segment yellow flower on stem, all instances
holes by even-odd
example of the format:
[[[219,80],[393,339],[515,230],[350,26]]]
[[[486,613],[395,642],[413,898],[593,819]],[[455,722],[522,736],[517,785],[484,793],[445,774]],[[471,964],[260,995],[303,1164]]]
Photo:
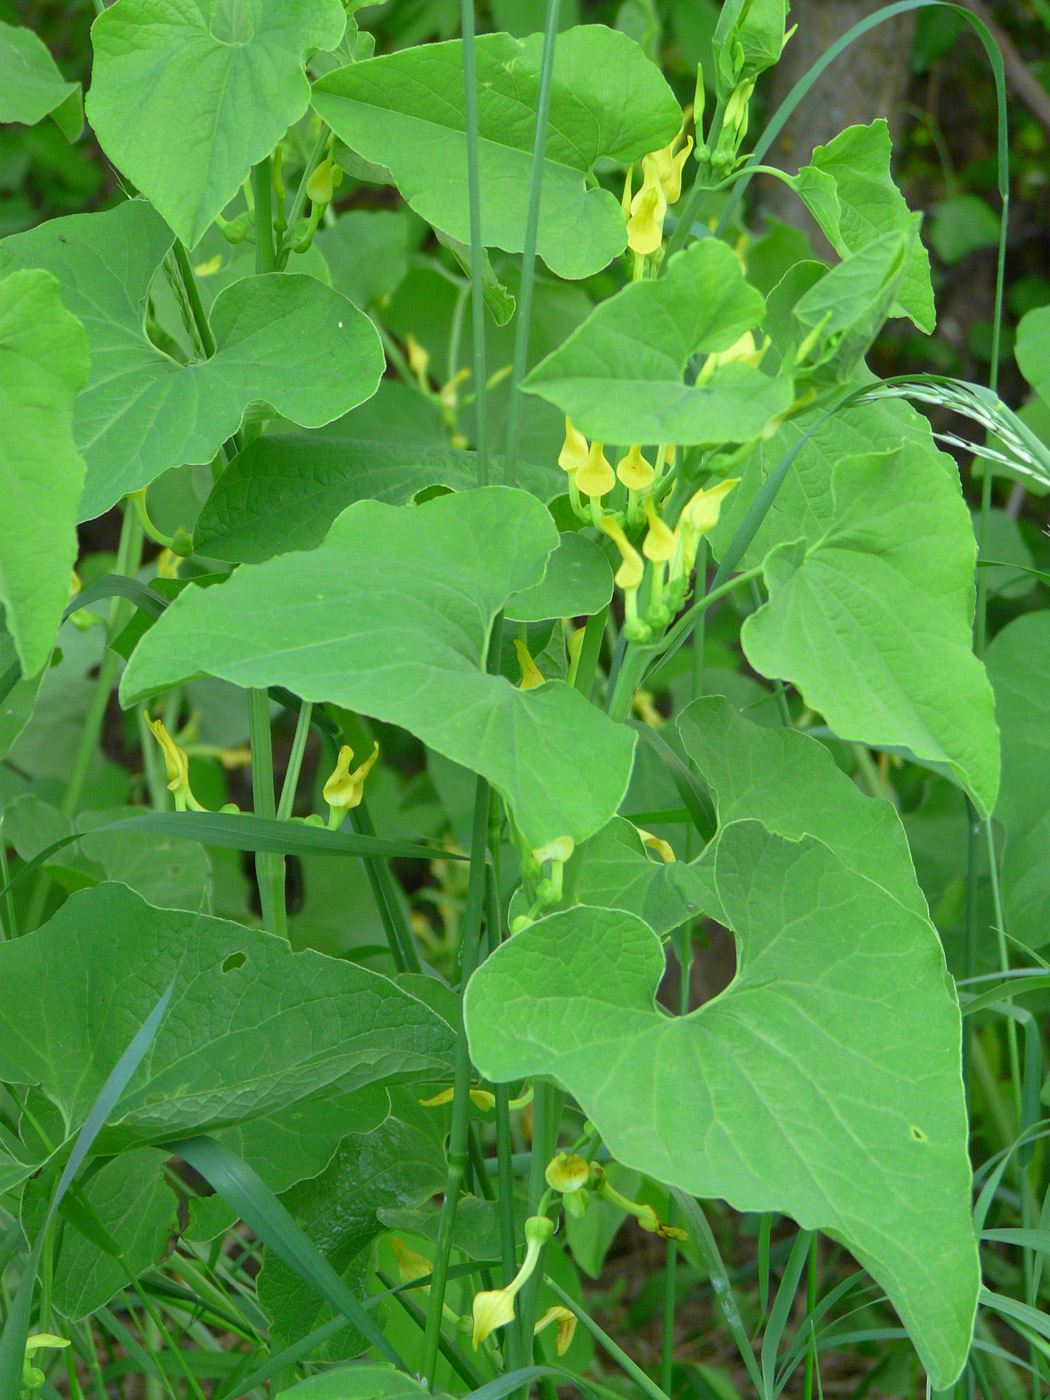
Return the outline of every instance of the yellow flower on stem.
[[[570,500],[574,513],[581,519],[588,519],[588,512],[581,499],[576,478],[578,471],[585,466],[588,459],[588,446],[586,438],[573,426],[568,416],[565,417],[565,438],[558,457],[558,465],[567,473]]]
[[[565,438],[558,457],[558,465],[567,472],[574,472],[586,464],[588,457],[588,444],[586,439],[574,426],[568,416],[565,416]]]
[[[476,1107],[485,1111],[491,1111],[495,1105],[495,1095],[488,1091],[473,1087],[469,1088],[469,1097]],[[454,1086],[450,1086],[427,1100],[419,1100],[420,1106],[427,1107],[440,1106],[452,1102],[454,1095]]]
[[[189,783],[187,754],[170,736],[162,720],[152,720],[146,712],[146,722],[155,739],[160,746],[164,757],[168,790],[173,793],[177,811],[202,811],[206,810],[193,796]]]
[[[723,500],[738,483],[739,478],[729,478],[709,488],[702,488],[695,492],[683,509],[679,523],[683,545],[683,558],[684,572],[689,574],[694,566],[699,540],[717,525]]]
[[[667,209],[667,201],[659,175],[658,167],[653,155],[647,155],[642,158],[643,184],[631,201],[630,216],[627,222],[628,247],[638,256],[651,256],[662,246],[663,224]]]
[[[561,1305],[554,1305],[547,1310],[534,1326],[534,1336],[538,1334],[552,1323],[556,1323],[556,1351],[559,1356],[564,1355],[572,1342],[576,1328],[577,1318],[571,1310]]]
[[[624,635],[628,641],[637,642],[648,641],[652,629],[639,617],[637,604],[638,590],[644,577],[645,563],[641,556],[628,541],[620,524],[610,517],[603,517],[599,522],[599,528],[613,539],[621,553],[622,562],[614,577],[617,585],[623,591],[625,611]]]
[[[427,394],[431,393],[428,375],[428,368],[430,360],[429,352],[418,341],[410,331],[405,337],[405,344],[409,367],[420,387]]]
[[[616,479],[612,469],[604,454],[603,443],[592,442],[585,462],[576,472],[576,484],[580,492],[593,500],[605,495],[613,488]]]
[[[502,1289],[481,1292],[475,1295],[473,1302],[473,1329],[472,1342],[474,1350],[496,1329],[512,1321],[515,1315],[514,1298],[536,1269],[543,1247],[553,1234],[554,1223],[545,1216],[532,1216],[525,1221],[526,1253],[522,1264],[514,1279]]]
[[[647,490],[655,479],[655,470],[643,455],[639,444],[630,445],[625,456],[617,463],[616,474],[619,479],[630,491],[639,492]]]
[[[402,1240],[395,1236],[390,1236],[389,1244],[397,1262],[401,1284],[410,1283],[432,1274],[433,1265],[430,1260],[407,1247]]]
[[[524,643],[520,639],[514,638],[514,645],[522,675],[519,689],[526,690],[538,687],[545,683],[545,679],[539,669]]]
[[[323,787],[323,798],[330,806],[329,827],[333,830],[337,828],[346,812],[357,807],[362,802],[365,779],[379,756],[379,746],[376,741],[369,757],[351,773],[350,764],[353,759],[353,749],[347,744],[340,748],[336,766]]]
[[[587,1185],[589,1178],[589,1163],[577,1154],[567,1155],[560,1150],[545,1167],[545,1178],[550,1188],[563,1194],[575,1193]]]
[[[607,1201],[635,1217],[642,1229],[668,1239],[683,1240],[688,1238],[687,1232],[677,1227],[668,1225],[661,1221],[651,1205],[630,1201],[613,1187],[602,1169],[592,1164],[591,1172],[597,1194]]]
[[[682,148],[675,153],[675,146],[684,133],[681,129],[669,145],[652,153],[651,158],[655,167],[667,204],[674,205],[681,196],[682,174],[684,165],[693,148],[693,137],[686,137]]]
[[[674,534],[662,519],[658,516],[651,498],[645,501],[645,511],[649,526],[642,548],[644,556],[655,563],[666,563],[674,556],[677,542]]]
[[[602,531],[614,540],[621,554],[622,562],[615,575],[615,583],[625,592],[636,589],[640,584],[644,575],[644,560],[627,539],[622,528],[617,521],[610,517],[603,517],[600,526]]]
[[[661,858],[664,863],[674,863],[676,859],[673,849],[665,839],[657,837],[651,832],[638,828],[638,834],[642,840],[644,846],[656,852]]]

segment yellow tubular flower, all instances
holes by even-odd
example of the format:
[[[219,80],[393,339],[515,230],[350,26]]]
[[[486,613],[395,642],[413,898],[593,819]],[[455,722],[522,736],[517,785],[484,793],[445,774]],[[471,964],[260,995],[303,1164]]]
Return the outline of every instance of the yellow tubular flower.
[[[613,488],[616,479],[612,469],[604,454],[603,443],[592,442],[585,462],[576,472],[575,482],[580,492],[592,499],[597,499],[607,494]]]
[[[601,530],[613,539],[620,551],[623,561],[615,575],[615,584],[625,591],[637,588],[642,582],[645,567],[643,559],[626,538],[622,528],[616,521],[606,516],[601,522]]]
[[[430,360],[429,352],[417,340],[410,331],[405,337],[405,343],[409,367],[420,386],[425,392],[429,392],[428,368]]]
[[[667,202],[660,180],[654,155],[647,155],[642,159],[643,175],[643,185],[631,201],[631,215],[627,222],[628,246],[636,254],[650,256],[661,247],[663,232],[663,223],[667,210]]]
[[[667,841],[645,830],[639,828],[638,833],[644,845],[659,854],[664,863],[674,863],[676,859],[673,849]]]
[[[699,489],[688,501],[682,513],[682,520],[698,538],[706,534],[717,525],[723,500],[739,481],[737,477],[718,482],[714,487]]]
[[[683,1240],[688,1238],[687,1232],[677,1227],[667,1225],[660,1220],[652,1206],[647,1204],[630,1201],[612,1186],[604,1172],[596,1175],[595,1189],[599,1195],[609,1202],[635,1217],[642,1229],[665,1238]]]
[[[162,720],[152,720],[146,713],[146,720],[148,727],[161,748],[164,756],[168,790],[173,793],[177,811],[187,810],[200,811],[206,810],[195,799],[190,788],[188,773],[188,758],[186,752],[171,738]]]
[[[559,1356],[563,1356],[571,1344],[574,1336],[577,1320],[576,1315],[563,1305],[554,1305],[547,1310],[537,1322],[534,1329],[535,1336],[552,1323],[556,1323],[556,1351]]]
[[[401,1283],[411,1283],[432,1273],[432,1263],[428,1259],[407,1247],[401,1239],[393,1236],[389,1240],[390,1247],[396,1259]]]
[[[331,201],[336,181],[333,171],[333,162],[330,155],[312,171],[308,180],[306,193],[313,204],[327,205]]]
[[[619,479],[629,490],[640,492],[651,486],[655,478],[654,468],[642,454],[640,445],[636,444],[629,447],[626,455],[617,463],[616,474]]]
[[[649,528],[642,546],[642,551],[646,558],[654,562],[665,563],[673,557],[676,547],[676,540],[673,533],[666,524],[657,514],[651,498],[645,501],[645,511],[649,524]]]
[[[574,472],[586,464],[588,457],[588,446],[586,438],[573,426],[567,415],[565,421],[565,438],[558,457],[558,465],[567,472]]]
[[[693,148],[693,137],[687,137],[681,149],[676,154],[674,148],[682,133],[680,132],[668,146],[651,154],[667,204],[674,205],[681,196],[682,173],[684,165]]]
[[[472,1343],[475,1350],[496,1328],[507,1324],[514,1319],[514,1298],[535,1270],[543,1247],[554,1232],[553,1222],[544,1216],[531,1216],[525,1222],[526,1253],[521,1267],[513,1280],[502,1289],[476,1293],[473,1303],[473,1328]]]
[[[336,767],[324,785],[323,796],[330,808],[329,826],[334,829],[347,811],[356,808],[362,802],[365,779],[379,756],[379,744],[374,743],[372,754],[351,773],[350,766],[354,751],[347,745],[343,745],[339,752]]]
[[[542,846],[531,850],[530,855],[538,866],[548,861],[563,863],[571,857],[576,845],[570,836],[561,836]]]
[[[491,1092],[471,1087],[469,1091],[469,1097],[476,1107],[484,1111],[491,1111],[495,1105],[495,1096]],[[427,1107],[440,1106],[452,1102],[454,1095],[454,1088],[450,1086],[427,1100],[419,1100],[420,1106]]]
[[[450,412],[456,409],[459,400],[458,389],[461,384],[470,378],[471,372],[469,368],[463,367],[438,391],[438,398],[443,408]]]
[[[653,728],[660,728],[666,723],[666,719],[654,705],[652,691],[641,689],[636,691],[632,701],[632,709],[644,723]]]
[[[524,643],[515,637],[514,645],[522,674],[522,678],[519,689],[526,690],[538,687],[544,684],[545,679],[539,669]]]
[[[563,1152],[558,1152],[545,1167],[545,1178],[548,1185],[554,1190],[564,1194],[577,1192],[587,1185],[589,1178],[589,1164],[578,1154],[567,1155]]]

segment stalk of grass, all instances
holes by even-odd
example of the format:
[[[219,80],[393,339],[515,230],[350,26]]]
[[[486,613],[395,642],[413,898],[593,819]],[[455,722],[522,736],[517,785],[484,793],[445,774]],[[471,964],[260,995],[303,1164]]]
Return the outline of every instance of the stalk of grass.
[[[477,484],[487,486],[490,480],[488,451],[486,342],[484,313],[484,246],[482,236],[479,157],[479,140],[474,7],[473,0],[460,0],[463,58],[470,240],[471,302],[473,346],[473,370],[475,386],[475,444],[477,455]]]
[[[515,339],[506,435],[504,484],[515,485],[518,464],[522,394],[520,386],[526,372],[540,206],[552,84],[553,64],[560,12],[560,0],[548,0],[537,105],[537,115],[531,168],[518,304],[518,322]]]

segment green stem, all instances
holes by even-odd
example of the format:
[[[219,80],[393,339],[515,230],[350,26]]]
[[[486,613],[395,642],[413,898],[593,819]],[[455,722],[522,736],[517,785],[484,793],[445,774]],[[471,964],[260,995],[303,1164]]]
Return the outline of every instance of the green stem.
[[[541,1213],[543,1199],[548,1192],[545,1170],[554,1153],[565,1095],[552,1084],[540,1081],[534,1085],[532,1138],[529,1179],[529,1205],[531,1214]],[[542,1261],[548,1246],[545,1245],[540,1255],[540,1263],[521,1291],[519,1307],[522,1341],[525,1363],[532,1362],[535,1344],[534,1329],[537,1318],[540,1285],[542,1278]],[[522,1393],[522,1400],[526,1397],[527,1391]]]
[[[18,932],[13,900],[11,892],[7,889],[10,879],[6,851],[6,845],[3,833],[3,819],[0,813],[0,880],[6,892],[3,897],[3,914],[0,920],[0,942],[17,937]]]
[[[484,309],[484,247],[481,224],[478,122],[474,0],[461,0],[461,27],[462,31],[469,213],[474,382],[476,387],[475,412],[475,444],[477,455],[477,485],[489,485],[489,476],[486,385],[487,381]]]
[[[120,665],[120,657],[107,646],[100,668],[91,705],[71,768],[61,807],[64,814],[71,817],[77,810],[90,764],[96,748],[108,700]],[[125,506],[114,573],[131,578],[138,572],[143,538],[143,530],[136,511]],[[107,630],[107,645],[111,643],[126,624],[133,605],[123,598],[116,597],[111,600]]]
[[[468,1156],[471,1067],[461,999],[454,1069],[452,1110],[448,1151],[448,1167],[434,1259],[423,1351],[422,1369],[428,1388],[433,1391],[441,1333],[442,1318],[460,1191]],[[471,863],[463,925],[461,960],[461,976],[464,988],[477,965],[485,894],[490,795],[489,783],[479,777],[476,783],[471,848]]]
[[[573,682],[574,688],[580,692],[589,701],[593,693],[595,678],[606,628],[606,620],[609,613],[609,604],[588,619],[585,628],[584,637]]]
[[[548,1275],[545,1281],[560,1303],[575,1314],[579,1323],[590,1333],[603,1349],[627,1374],[650,1400],[669,1400],[667,1393],[652,1381],[588,1314],[580,1304],[568,1294]]]
[[[662,1338],[660,1382],[662,1389],[670,1393],[673,1383],[674,1347],[674,1326],[676,1307],[677,1262],[678,1254],[677,1245],[675,1239],[667,1239],[666,1244],[662,1322]],[[668,1224],[675,1224],[676,1205],[672,1201],[668,1213]]]
[[[249,693],[249,715],[253,808],[255,815],[275,820],[276,810],[269,705],[269,698],[266,689],[250,688]],[[268,932],[287,938],[287,917],[285,897],[285,857],[278,853],[257,851],[255,861],[263,925]]]
[[[255,206],[256,274],[268,273],[276,270],[272,206],[272,158],[267,156],[254,167],[252,173],[252,184]]]
[[[441,1334],[439,1341],[439,1348],[445,1359],[472,1391],[479,1389],[485,1383],[485,1379],[460,1350]],[[381,1271],[377,1271],[376,1276],[379,1281],[392,1295],[394,1299],[421,1330],[425,1331],[429,1316],[408,1294],[395,1288],[391,1279]]]
[[[329,137],[329,128],[322,122],[322,126],[304,166],[300,181],[286,216],[287,227],[282,236],[280,244],[275,256],[275,269],[283,271],[287,264],[292,247],[295,226],[305,206],[308,182],[313,171],[322,158]]]
[[[537,104],[537,110],[519,288],[518,319],[515,339],[506,434],[504,485],[516,485],[519,450],[521,406],[521,382],[525,375],[527,362],[543,172],[552,84],[553,64],[560,10],[560,0],[548,0]]]
[[[819,1264],[818,1251],[818,1236],[815,1232],[810,1245],[807,1269],[807,1311],[811,1316],[816,1308]],[[811,1342],[806,1353],[804,1369],[804,1400],[812,1400],[816,1353],[816,1346]]]
[[[78,741],[65,791],[60,806],[64,815],[71,819],[78,809],[92,761],[99,743],[105,714],[121,662],[120,656],[109,647],[124,626],[133,605],[123,598],[114,597],[110,603],[106,648],[98,672],[90,705]],[[125,505],[114,573],[130,577],[137,573],[141,556],[143,530],[136,511]],[[28,903],[24,927],[28,930],[36,929],[41,922],[51,882],[45,866],[37,875]]]
[[[286,821],[291,817],[310,725],[313,707],[312,702],[302,701],[297,718],[296,728],[276,815],[278,820]]]
[[[204,354],[207,359],[213,356],[216,349],[216,344],[188,256],[187,251],[181,240],[176,240],[173,249],[176,262]]]
[[[382,858],[364,857],[364,863],[395,963],[399,971],[422,972],[423,967],[415,937],[406,919],[396,883],[391,875],[387,861]],[[362,801],[358,808],[350,814],[352,827],[360,834],[372,836],[376,834],[366,803]]]

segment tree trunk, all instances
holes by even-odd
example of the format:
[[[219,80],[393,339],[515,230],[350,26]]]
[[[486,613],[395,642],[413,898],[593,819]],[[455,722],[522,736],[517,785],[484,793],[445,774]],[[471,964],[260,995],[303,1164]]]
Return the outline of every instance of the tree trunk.
[[[880,24],[845,49],[830,65],[793,114],[766,159],[791,174],[808,161],[815,145],[825,144],[847,126],[869,123],[878,116],[887,118],[892,137],[898,130],[908,83],[914,16],[909,14]],[[791,89],[825,51],[855,23],[880,8],[884,0],[792,0],[790,21],[799,25],[774,71],[769,96],[769,112],[774,113]],[[760,209],[803,229],[812,236],[818,252],[829,251],[814,222],[791,191],[777,181],[762,181]]]

